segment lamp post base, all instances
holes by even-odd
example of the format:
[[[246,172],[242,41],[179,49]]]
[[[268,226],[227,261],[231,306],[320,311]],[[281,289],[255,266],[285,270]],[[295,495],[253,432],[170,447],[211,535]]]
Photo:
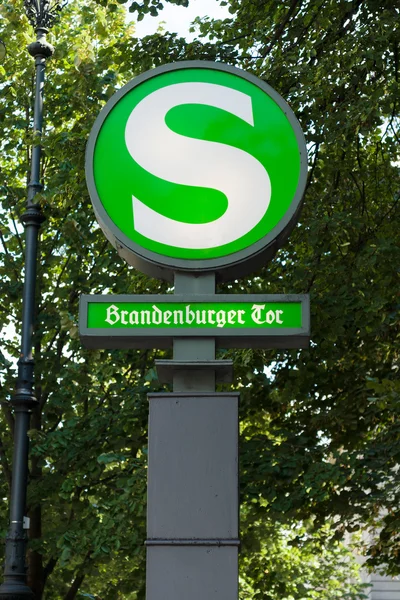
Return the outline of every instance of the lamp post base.
[[[34,594],[30,588],[25,584],[20,581],[7,581],[0,586],[0,600],[34,600]]]

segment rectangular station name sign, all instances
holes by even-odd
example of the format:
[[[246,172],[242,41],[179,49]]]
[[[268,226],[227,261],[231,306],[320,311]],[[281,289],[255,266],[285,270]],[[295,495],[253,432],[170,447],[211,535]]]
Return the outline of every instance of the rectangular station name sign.
[[[79,332],[83,345],[89,348],[164,348],[171,347],[173,338],[186,337],[214,337],[219,347],[299,348],[308,347],[310,332],[309,295],[216,295],[105,295],[101,296],[83,295],[80,302]]]

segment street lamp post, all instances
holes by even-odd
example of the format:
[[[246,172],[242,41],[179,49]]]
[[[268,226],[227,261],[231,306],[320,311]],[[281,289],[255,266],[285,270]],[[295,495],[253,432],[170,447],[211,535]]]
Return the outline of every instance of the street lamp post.
[[[28,45],[28,51],[35,60],[36,78],[34,113],[34,144],[32,149],[30,178],[27,188],[27,202],[26,209],[21,218],[25,231],[25,270],[23,298],[21,347],[15,393],[11,400],[14,411],[14,442],[10,512],[10,524],[6,542],[4,581],[0,588],[0,600],[19,600],[34,599],[34,594],[26,582],[26,525],[25,513],[28,467],[28,433],[31,410],[38,404],[34,394],[34,361],[32,355],[32,335],[34,319],[38,235],[41,224],[44,220],[40,206],[35,201],[35,195],[43,189],[40,179],[41,144],[40,140],[43,118],[43,98],[44,78],[46,59],[52,56],[54,49],[46,40],[46,35],[65,4],[65,0],[24,0],[27,15],[36,32],[36,41]]]

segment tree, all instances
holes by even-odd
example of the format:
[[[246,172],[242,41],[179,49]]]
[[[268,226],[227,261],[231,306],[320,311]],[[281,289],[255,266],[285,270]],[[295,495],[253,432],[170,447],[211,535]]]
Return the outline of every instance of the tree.
[[[396,219],[399,213],[398,125],[397,114],[399,25],[397,10],[387,2],[260,1],[230,1],[232,19],[197,21],[201,37],[192,43],[167,32],[137,40],[115,1],[71,2],[53,34],[57,53],[49,63],[45,95],[44,174],[47,187],[39,199],[48,219],[42,230],[37,327],[35,334],[36,394],[41,406],[32,416],[32,455],[28,504],[31,516],[29,578],[39,598],[90,597],[136,599],[144,598],[144,566],[147,391],[161,389],[152,372],[154,352],[85,351],[77,338],[78,297],[82,293],[165,293],[166,285],[143,276],[124,264],[98,229],[88,197],[83,172],[85,144],[91,127],[102,105],[123,83],[142,71],[162,63],[195,58],[224,61],[242,67],[264,79],[288,99],[306,131],[310,152],[310,172],[303,216],[287,245],[264,271],[219,290],[280,293],[311,293],[313,342],[309,351],[234,351],[236,386],[241,385],[242,598],[341,598],[348,572],[338,540],[344,530],[383,526],[379,539],[369,547],[370,564],[388,564],[391,572],[397,572],[398,487],[396,481],[399,450],[397,365],[399,356],[396,275],[399,253]],[[23,210],[32,112],[32,66],[24,48],[31,39],[21,0],[10,0],[1,6],[0,35],[9,49],[2,67],[0,186],[2,191],[1,236],[2,245],[0,321],[3,329],[1,438],[0,453],[3,498],[9,485],[12,417],[6,401],[14,381],[14,369],[7,356],[18,357],[19,342],[7,326],[18,328],[21,305],[22,237],[18,216]],[[163,8],[160,2],[129,3],[136,16]],[[329,573],[325,590],[313,565],[319,556],[322,577]],[[0,509],[4,535],[8,517],[5,505]],[[348,592],[357,597],[357,587]]]
[[[304,210],[298,227],[271,266],[246,286],[250,291],[311,292],[313,340],[309,351],[245,355],[247,366],[242,375],[248,397],[244,406],[243,497],[268,506],[270,517],[283,520],[315,514],[317,527],[328,517],[336,517],[336,537],[345,531],[371,527],[376,539],[367,549],[369,566],[385,566],[392,574],[398,573],[399,489],[397,479],[399,456],[399,347],[398,292],[399,236],[396,224],[399,216],[399,124],[398,117],[399,61],[399,11],[392,3],[375,1],[327,2],[321,1],[263,2],[251,1],[229,2],[235,17],[226,21],[199,20],[200,31],[212,39],[222,58],[227,47],[230,59],[235,48],[235,63],[265,79],[289,101],[304,127],[310,154],[310,171]],[[267,380],[262,366],[271,361],[273,377]]]
[[[398,573],[399,488],[397,482],[399,455],[398,409],[399,405],[399,348],[398,291],[399,237],[397,223],[399,212],[399,9],[390,2],[303,0],[284,1],[229,0],[232,19],[197,19],[203,44],[185,45],[185,57],[201,56],[237,65],[266,80],[288,100],[304,127],[310,154],[310,170],[305,205],[300,224],[285,248],[259,277],[237,284],[242,291],[311,292],[313,341],[309,352],[235,353],[239,381],[246,386],[247,402],[243,402],[243,501],[259,499],[261,513],[266,501],[272,518],[285,519],[316,514],[316,526],[335,515],[337,538],[347,530],[370,528],[376,539],[366,550],[370,567],[384,565],[392,574]],[[148,65],[159,63],[158,48],[153,39],[143,41],[138,47],[146,51]],[[272,363],[273,378],[267,379],[263,371],[267,363]],[[130,3],[130,10],[145,11],[148,4]]]

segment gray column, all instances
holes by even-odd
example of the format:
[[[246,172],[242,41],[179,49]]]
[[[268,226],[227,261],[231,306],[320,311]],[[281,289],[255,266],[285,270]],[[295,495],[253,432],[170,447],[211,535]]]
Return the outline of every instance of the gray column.
[[[174,340],[174,358],[170,361],[161,361],[163,374],[170,371],[168,379],[173,382],[173,393],[150,394],[147,538],[147,600],[238,600],[238,512],[238,393],[215,393],[215,381],[221,378],[226,381],[226,371],[232,368],[229,361],[215,361],[215,343],[213,339],[198,340],[194,339]],[[175,293],[215,293],[215,277],[209,275],[200,277],[177,275],[175,281]]]

